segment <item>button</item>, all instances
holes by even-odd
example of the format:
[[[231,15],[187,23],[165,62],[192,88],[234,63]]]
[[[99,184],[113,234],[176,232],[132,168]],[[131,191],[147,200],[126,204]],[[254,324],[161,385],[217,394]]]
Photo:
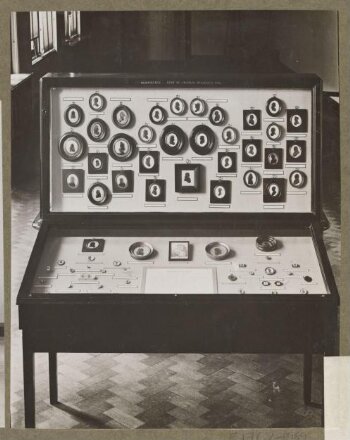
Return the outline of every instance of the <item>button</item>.
[[[113,260],[113,265],[117,267],[121,265],[122,264],[121,261],[117,260],[115,260],[114,262]]]
[[[279,116],[282,112],[284,107],[283,102],[282,100],[276,97],[271,97],[267,102],[266,106],[266,110],[269,115],[273,117]]]
[[[167,115],[166,110],[162,107],[158,105],[155,106],[151,108],[149,116],[152,123],[153,122],[155,124],[161,124],[165,123],[167,119]]]
[[[109,130],[107,124],[101,119],[93,119],[89,124],[87,130],[88,135],[90,139],[96,142],[101,142],[105,140],[108,135]]]
[[[283,131],[281,126],[275,123],[271,123],[268,127],[267,126],[266,133],[269,139],[274,141],[278,141],[282,137]]]
[[[302,288],[301,290],[300,288],[300,293],[303,294],[307,294],[310,292],[306,289]]]
[[[49,272],[51,271],[51,266],[47,265],[49,266],[46,266],[46,271]]]
[[[272,267],[266,267],[265,269],[265,273],[268,275],[272,275],[276,274],[276,269]]]
[[[245,294],[246,293],[244,289],[239,289],[239,293],[241,294]]]
[[[261,128],[261,111],[259,110],[243,110],[243,129],[246,130],[260,130]]]
[[[216,126],[222,125],[225,123],[226,119],[226,115],[225,111],[221,107],[217,106],[211,109],[209,116],[209,119],[212,124]]]
[[[73,268],[70,268],[70,273],[74,273],[77,271]]]
[[[77,161],[81,159],[85,154],[87,149],[86,140],[80,135],[76,133],[70,133],[64,135],[59,142],[59,152],[61,156],[65,159],[69,161]]]
[[[246,268],[247,266],[247,264],[243,263],[239,263],[239,268]]]
[[[231,273],[231,274],[228,275],[228,279],[233,282],[237,280],[237,276],[235,276],[235,275]]]
[[[276,295],[278,294],[278,291],[272,291],[271,294]]]
[[[208,127],[204,125],[199,125],[194,128],[191,134],[190,139],[190,145],[193,151],[197,154],[202,155],[206,155],[210,153],[214,150],[215,146],[215,136],[213,131]]]
[[[89,101],[90,108],[95,111],[102,111],[105,107],[107,102],[106,101],[105,97],[98,93],[94,93],[94,94],[90,96]]]
[[[58,265],[61,266],[65,265],[65,260],[61,259],[60,258],[57,262]]]
[[[245,172],[243,179],[245,185],[250,188],[256,188],[260,185],[261,181],[261,179],[260,174],[255,171],[251,170],[249,170]]]
[[[95,261],[95,257],[94,256],[90,256],[89,255],[88,260],[92,262],[93,261]]]
[[[271,285],[270,281],[264,280],[262,281],[262,285],[266,287]]]
[[[183,130],[179,127],[175,125],[168,125],[164,130],[160,138],[160,145],[163,151],[167,154],[171,155],[175,155],[180,154],[183,150],[186,144],[186,136]]]
[[[114,160],[120,161],[124,162],[130,160],[136,152],[136,143],[134,139],[130,136],[126,134],[118,134],[113,136],[111,140],[108,145],[108,149],[109,153]]]
[[[171,101],[170,106],[171,111],[176,115],[181,115],[185,114],[187,109],[187,105],[185,101],[181,98],[177,97]]]
[[[141,142],[148,143],[152,142],[155,137],[155,132],[152,127],[151,127],[147,125],[143,125],[139,130],[138,132],[139,140],[140,138]]]
[[[300,268],[300,264],[296,263],[293,263],[292,266],[294,268]]]
[[[226,127],[225,127],[222,132],[222,138],[225,143],[229,144],[233,144],[237,142],[238,138],[238,131],[234,128],[230,126]]]
[[[254,277],[255,273],[254,271],[250,271],[249,273],[252,277],[253,275]]]
[[[308,276],[304,276],[304,280],[309,283],[312,282],[313,278],[312,280],[312,277],[307,275]]]
[[[207,107],[206,103],[203,99],[197,98],[196,98],[192,100],[190,104],[190,109],[193,115],[198,116],[202,116],[206,113],[207,109]]]
[[[279,287],[282,286],[283,286],[283,282],[279,281],[275,281],[275,285]]]
[[[120,105],[114,110],[113,115],[113,121],[115,125],[119,128],[124,129],[128,128],[133,124],[134,120],[134,115],[131,109],[128,107],[124,105]]]
[[[83,111],[81,107],[75,104],[73,104],[69,106],[65,112],[64,117],[67,124],[73,127],[76,127],[80,125],[83,121],[84,115]]]
[[[297,170],[295,170],[290,174],[289,181],[291,185],[295,188],[302,188],[306,185],[307,179],[307,177],[305,173],[301,171]]]
[[[102,205],[106,204],[109,200],[109,190],[107,186],[102,183],[95,183],[89,188],[88,195],[90,202],[96,205]]]

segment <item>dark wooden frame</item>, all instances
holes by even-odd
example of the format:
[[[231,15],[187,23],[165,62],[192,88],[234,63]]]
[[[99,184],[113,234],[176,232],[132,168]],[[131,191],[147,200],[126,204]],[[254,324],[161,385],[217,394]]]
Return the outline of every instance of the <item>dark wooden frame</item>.
[[[188,241],[182,240],[178,241],[172,240],[174,241],[169,241],[169,247],[168,260],[171,261],[189,261],[190,259],[190,242]],[[173,258],[171,252],[171,247],[173,243],[186,243],[187,245],[187,258]]]
[[[35,401],[34,356],[35,352],[47,352],[49,356],[50,403],[58,403],[57,374],[57,352],[185,352],[298,353],[304,354],[304,402],[311,404],[312,358],[313,353],[338,355],[338,316],[339,296],[322,237],[324,219],[321,207],[320,139],[321,95],[321,82],[315,75],[257,76],[224,75],[219,78],[205,76],[193,79],[187,76],[171,75],[164,77],[136,75],[51,75],[46,75],[41,84],[42,113],[41,126],[41,157],[42,163],[41,208],[42,224],[27,267],[17,299],[19,310],[19,323],[23,339],[23,354],[25,421],[25,427],[35,427]],[[143,87],[228,87],[273,87],[308,88],[313,91],[313,139],[317,147],[313,149],[312,196],[312,212],[296,214],[193,214],[189,223],[187,213],[141,214],[99,213],[86,215],[81,213],[52,213],[49,209],[49,154],[50,88],[59,86],[128,87],[136,85]],[[237,234],[255,236],[262,231],[273,231],[277,235],[308,235],[312,237],[322,273],[330,293],[325,295],[271,295],[249,294],[244,295],[192,294],[178,295],[132,294],[57,294],[53,295],[31,294],[31,287],[42,252],[47,242],[53,234],[90,236],[92,232],[104,236],[177,236],[181,237],[202,236],[232,236]]]
[[[192,193],[197,193],[201,191],[200,184],[201,186],[201,170],[202,164],[197,164],[192,163],[190,164],[175,164],[175,192],[183,194]],[[193,185],[184,187],[182,184],[182,171],[187,171],[185,170],[194,171],[194,181]]]

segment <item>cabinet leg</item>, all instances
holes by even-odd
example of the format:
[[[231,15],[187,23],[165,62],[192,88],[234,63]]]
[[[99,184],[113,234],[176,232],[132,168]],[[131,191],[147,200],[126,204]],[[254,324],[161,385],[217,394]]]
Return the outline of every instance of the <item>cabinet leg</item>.
[[[53,352],[49,352],[49,383],[50,399],[50,403],[55,405],[58,401],[58,393],[57,372],[57,353]]]
[[[312,392],[312,354],[311,352],[307,352],[305,353],[304,354],[304,365],[303,369],[304,381],[304,402],[307,406],[311,404]]]
[[[35,428],[35,359],[34,352],[26,346],[25,340],[23,338],[23,367],[24,389],[24,399],[25,421],[25,428]]]

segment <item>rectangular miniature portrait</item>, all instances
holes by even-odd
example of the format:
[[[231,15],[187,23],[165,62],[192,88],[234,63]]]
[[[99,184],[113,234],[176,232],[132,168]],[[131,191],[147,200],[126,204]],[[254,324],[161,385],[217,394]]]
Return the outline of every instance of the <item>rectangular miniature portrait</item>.
[[[179,193],[195,193],[200,191],[200,174],[201,164],[175,164],[175,191]]]
[[[170,241],[169,244],[169,261],[189,261],[190,256],[189,255],[189,241]]]

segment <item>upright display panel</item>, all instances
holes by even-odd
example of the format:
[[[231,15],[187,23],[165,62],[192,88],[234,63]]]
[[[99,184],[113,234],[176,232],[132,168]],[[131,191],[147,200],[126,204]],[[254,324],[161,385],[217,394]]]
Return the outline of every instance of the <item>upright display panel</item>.
[[[132,87],[127,89],[120,87],[55,87],[50,90],[50,212],[110,212],[114,213],[137,212],[208,212],[251,213],[255,212],[312,213],[313,157],[315,145],[313,110],[314,105],[312,91],[302,87],[293,89],[277,84],[273,87],[262,88],[250,87],[190,87],[172,86],[165,82],[162,87]]]

